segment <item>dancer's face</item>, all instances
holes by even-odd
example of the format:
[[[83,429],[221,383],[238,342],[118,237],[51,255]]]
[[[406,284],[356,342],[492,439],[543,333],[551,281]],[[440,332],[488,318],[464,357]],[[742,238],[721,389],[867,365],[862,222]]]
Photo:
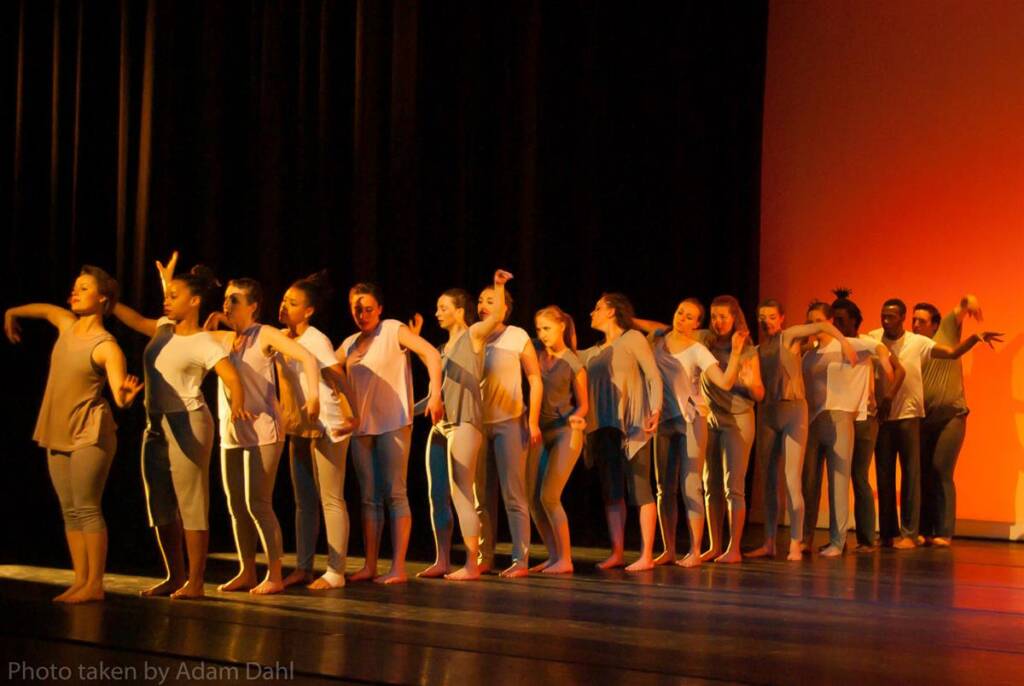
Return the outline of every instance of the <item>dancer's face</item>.
[[[678,306],[673,316],[673,328],[677,333],[689,335],[700,325],[701,313],[699,308],[691,302],[681,302]]]
[[[279,308],[279,322],[289,328],[294,328],[307,321],[311,318],[314,312],[314,308],[309,306],[307,296],[302,290],[295,288],[289,288],[285,293]]]
[[[881,312],[881,319],[882,327],[886,336],[890,338],[899,338],[904,332],[903,326],[905,318],[905,314],[901,314],[898,307],[891,305],[883,308]]]
[[[68,301],[71,311],[80,316],[102,313],[107,297],[100,294],[97,281],[91,274],[81,274],[75,279]]]
[[[591,313],[591,328],[603,331],[615,321],[615,310],[603,299],[599,299]]]
[[[245,290],[230,284],[226,289],[223,305],[223,311],[231,327],[237,330],[254,321],[258,303],[251,301],[249,295]]]
[[[837,308],[833,310],[833,324],[845,337],[857,337],[857,325],[854,319],[846,309],[842,308]]]
[[[185,282],[178,280],[172,280],[165,293],[164,302],[164,315],[175,321],[183,321],[188,318],[190,314],[199,309],[201,298],[193,294]]]
[[[776,307],[759,307],[758,316],[759,327],[766,336],[773,336],[777,334],[781,331],[784,321],[784,317]]]
[[[493,289],[485,289],[479,294],[477,305],[477,312],[479,320],[484,320],[494,311],[496,304],[496,296]]]
[[[810,323],[822,323],[820,322],[830,321],[825,315],[823,311],[819,309],[814,309],[807,312],[807,322]],[[822,341],[821,334],[817,334],[809,338],[813,341]]]
[[[926,310],[919,309],[913,311],[912,318],[912,329],[914,333],[932,338],[937,331],[938,325],[933,322],[931,313]]]
[[[710,316],[711,328],[716,335],[722,337],[732,335],[735,324],[735,319],[728,305],[716,305],[711,307]]]
[[[350,308],[353,319],[357,327],[363,332],[371,332],[379,325],[382,308],[378,301],[371,294],[355,294],[350,299]]]
[[[545,347],[550,350],[557,350],[563,347],[565,326],[564,324],[550,317],[541,315],[535,318],[536,331],[538,338]]]
[[[442,295],[437,302],[437,308],[435,315],[441,328],[448,331],[460,323],[464,323],[465,319],[465,314],[463,308],[457,308],[454,301],[450,296]]]

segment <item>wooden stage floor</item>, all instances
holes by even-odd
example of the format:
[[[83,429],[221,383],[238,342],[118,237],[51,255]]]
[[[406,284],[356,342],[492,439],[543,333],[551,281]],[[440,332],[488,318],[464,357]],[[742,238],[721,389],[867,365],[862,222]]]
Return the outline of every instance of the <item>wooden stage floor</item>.
[[[800,562],[750,561],[734,566],[706,565],[700,569],[662,568],[647,573],[597,572],[591,564],[603,551],[577,550],[577,575],[508,581],[490,575],[480,582],[415,581],[394,588],[365,583],[318,594],[301,589],[270,597],[217,593],[211,582],[208,600],[197,602],[139,598],[136,593],[151,579],[110,573],[105,603],[72,607],[49,602],[70,576],[69,571],[12,565],[0,566],[0,643],[6,684],[42,674],[25,670],[53,667],[54,682],[72,673],[71,683],[162,683],[278,683],[529,684],[768,683],[1024,684],[1024,545],[958,540],[952,550],[926,548]],[[234,568],[227,554],[212,559],[207,579],[227,580]],[[277,672],[246,664],[259,662]]]

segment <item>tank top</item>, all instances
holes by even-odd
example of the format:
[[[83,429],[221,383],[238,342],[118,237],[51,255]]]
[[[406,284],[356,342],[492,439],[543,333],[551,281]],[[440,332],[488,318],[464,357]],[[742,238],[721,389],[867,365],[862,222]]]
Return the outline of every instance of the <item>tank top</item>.
[[[93,363],[92,354],[96,347],[103,342],[116,340],[106,330],[83,338],[75,335],[70,327],[60,334],[53,347],[47,382],[33,438],[42,447],[57,451],[70,452],[99,443],[100,437],[117,430],[108,402],[101,396],[106,373]]]
[[[483,419],[481,388],[484,359],[483,351],[478,353],[473,350],[471,337],[467,329],[451,344],[446,353],[445,346],[441,346],[443,380],[441,391],[446,421],[452,425],[467,423],[482,429]]]
[[[703,344],[695,343],[680,351],[673,353],[667,349],[665,336],[655,336],[653,343],[653,350],[658,369],[661,374],[664,400],[662,406],[662,421],[681,417],[691,423],[698,415],[707,415],[708,411],[707,401],[700,392],[700,383],[701,373],[712,365],[717,364],[717,360]]]
[[[521,327],[509,326],[488,340],[485,347],[484,366],[484,374],[481,387],[482,392],[484,423],[491,424],[513,419],[522,415],[525,409],[522,385],[522,370],[520,356],[525,346],[531,342],[528,335]]]
[[[412,423],[412,380],[408,354],[401,346],[398,339],[399,331],[403,325],[399,320],[387,319],[380,322],[372,334],[372,338],[363,354],[358,356],[355,350],[360,337],[359,333],[351,335],[343,341],[342,346],[346,354],[346,370],[356,398],[359,424],[353,435],[379,435],[400,429]]]
[[[542,430],[567,426],[569,416],[575,411],[579,404],[575,394],[574,385],[575,377],[584,366],[576,353],[568,349],[546,369],[541,363],[541,372],[543,387],[543,393],[540,412],[540,426]],[[545,347],[538,341],[534,341],[539,358],[543,359]]]
[[[805,399],[806,395],[801,368],[801,360],[788,348],[781,345],[782,334],[776,334],[757,346],[761,369],[762,382],[765,388],[764,403],[769,404],[783,401]]]
[[[225,448],[250,447],[273,444],[284,440],[280,419],[274,374],[274,358],[265,354],[258,345],[262,324],[255,324],[244,331],[236,334],[229,356],[239,375],[245,394],[245,409],[256,417],[254,421],[236,422],[231,421],[230,404],[223,381],[218,379],[219,398],[218,411],[220,426],[221,445]]]

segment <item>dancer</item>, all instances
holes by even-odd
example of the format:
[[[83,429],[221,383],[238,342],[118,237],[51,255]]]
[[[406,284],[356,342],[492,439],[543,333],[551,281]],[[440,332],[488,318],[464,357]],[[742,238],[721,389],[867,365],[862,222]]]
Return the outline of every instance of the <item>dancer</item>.
[[[624,565],[624,534],[627,515],[626,502],[639,508],[642,547],[640,558],[625,569],[632,572],[647,570],[654,566],[653,550],[657,511],[650,485],[650,439],[659,426],[663,396],[661,378],[652,351],[641,333],[634,328],[632,305],[623,294],[605,293],[600,297],[591,313],[591,327],[604,335],[604,340],[578,354],[587,368],[589,409],[587,424],[587,464],[597,464],[611,545],[611,555],[597,565],[602,570]]]
[[[352,444],[353,460],[361,491],[364,539],[366,551],[364,567],[349,578],[353,581],[371,579],[380,584],[404,583],[407,579],[405,560],[412,522],[406,490],[406,483],[413,414],[411,368],[406,350],[415,353],[427,369],[430,379],[427,415],[435,423],[441,419],[441,357],[432,346],[399,321],[392,319],[381,319],[383,304],[379,289],[372,283],[359,283],[350,289],[349,302],[353,319],[360,331],[345,339],[335,354],[351,379],[356,412],[360,419],[353,434]],[[387,574],[378,576],[376,570],[384,519],[384,503],[390,516],[393,553],[391,569]]]
[[[478,564],[481,573],[487,573],[493,566],[494,556],[499,484],[507,515],[512,542],[512,565],[500,573],[501,577],[516,578],[527,575],[530,532],[529,502],[526,486],[527,449],[540,444],[542,438],[539,423],[543,391],[543,385],[536,352],[528,334],[520,327],[507,325],[512,306],[511,295],[505,292],[505,316],[489,337],[485,348],[484,369],[481,390],[483,405],[483,442],[475,479],[476,508],[480,521],[480,558]],[[491,287],[482,289],[478,299],[477,312],[479,320],[486,320],[495,305],[495,293]],[[522,377],[525,372],[530,390],[528,418],[524,423],[524,415],[527,411],[523,396]]]
[[[241,380],[224,347],[199,325],[200,308],[219,285],[209,268],[195,266],[188,274],[174,275],[178,254],[175,250],[166,267],[157,261],[164,292],[164,316],[155,321],[118,302],[113,314],[128,327],[152,338],[145,350],[145,399],[148,421],[143,439],[142,466],[149,522],[155,531],[167,575],[163,581],[141,592],[146,596],[169,595],[173,598],[199,598],[204,595],[203,580],[208,547],[209,469],[213,440],[213,421],[200,388],[206,373],[213,370],[228,388],[231,421],[246,422],[254,419],[245,409],[245,396]],[[188,555],[187,574],[182,549],[182,538]]]
[[[345,467],[351,432],[358,418],[351,411],[355,405],[343,366],[337,359],[330,339],[311,323],[328,302],[332,292],[326,269],[293,282],[285,292],[279,308],[279,322],[285,326],[283,333],[316,359],[316,370],[306,370],[303,355],[279,355],[277,365],[284,431],[288,435],[290,472],[295,502],[296,567],[283,581],[284,586],[302,584],[313,590],[326,590],[343,586],[349,531],[349,518],[344,495]],[[322,576],[314,577],[314,560],[322,507],[326,528],[328,551],[327,569]],[[319,397],[319,415],[310,415],[310,400],[314,395]]]
[[[276,328],[260,324],[258,318],[264,302],[262,287],[253,279],[243,278],[229,281],[225,293],[223,311],[211,313],[203,327],[212,333],[230,353],[231,360],[238,372],[245,390],[246,410],[255,417],[252,423],[235,423],[230,418],[230,402],[223,382],[219,383],[219,408],[222,480],[231,516],[240,569],[236,576],[217,588],[224,592],[247,590],[258,595],[276,593],[284,589],[282,574],[282,533],[271,502],[277,470],[284,443],[275,379],[275,355],[279,353],[298,360],[307,377],[315,378],[319,371],[317,359],[303,347]],[[304,411],[314,421],[319,413],[319,389],[314,386],[305,398]],[[257,536],[261,542],[267,557],[267,575],[261,583],[257,581],[256,562]],[[227,325],[232,331],[216,331],[218,325]]]
[[[902,299],[892,298],[884,302],[881,313],[882,328],[874,330],[868,335],[885,344],[906,370],[905,380],[896,393],[889,408],[880,408],[881,425],[876,445],[876,469],[878,484],[880,537],[883,546],[905,549],[918,545],[920,508],[920,423],[925,413],[922,368],[929,359],[956,360],[980,342],[1001,342],[1001,333],[983,331],[953,346],[905,330],[906,306]],[[897,518],[895,478],[895,468],[898,457],[901,470],[900,506]],[[968,311],[966,315],[977,317],[979,313]]]
[[[576,353],[576,337],[573,319],[554,304],[538,311],[535,316],[537,339],[537,357],[543,383],[543,393],[539,411],[539,425],[542,435],[540,443],[530,447],[526,470],[527,489],[531,514],[548,552],[548,559],[529,570],[551,574],[573,573],[568,517],[561,503],[561,494],[580,455],[588,410],[587,373]]]
[[[112,311],[118,299],[118,283],[102,269],[86,264],[74,282],[68,302],[70,310],[44,303],[25,304],[5,310],[4,331],[11,344],[21,341],[19,319],[45,319],[58,330],[58,337],[53,347],[46,386],[33,438],[47,453],[48,471],[62,511],[66,539],[74,573],[72,584],[52,600],[74,604],[104,600],[103,582],[108,542],[107,530],[101,507],[103,490],[116,449],[116,427],[110,407],[102,395],[104,380],[108,383],[117,407],[129,407],[142,387],[137,378],[126,373],[125,356],[114,338],[104,328],[103,317]]]
[[[436,317],[441,328],[448,332],[448,340],[441,349],[443,376],[441,391],[444,413],[443,419],[435,422],[428,439],[426,461],[431,514],[436,550],[435,562],[417,576],[425,578],[443,577],[450,580],[473,580],[481,576],[478,564],[480,524],[474,501],[474,483],[477,459],[483,439],[483,411],[480,385],[483,375],[483,357],[487,340],[505,317],[505,283],[513,277],[509,272],[497,270],[494,276],[494,304],[486,319],[468,325],[466,316],[472,316],[469,293],[461,289],[451,289],[442,293],[437,302]],[[453,526],[450,502],[454,503],[467,553],[465,567],[450,573],[450,552]]]
[[[743,555],[753,558],[775,556],[778,513],[778,475],[780,457],[785,477],[786,493],[791,535],[787,560],[796,561],[802,559],[801,542],[803,535],[804,503],[802,491],[802,468],[808,433],[808,410],[800,359],[800,341],[817,334],[824,333],[838,341],[847,360],[853,365],[859,360],[852,346],[830,322],[822,321],[784,328],[785,315],[781,302],[768,298],[758,306],[758,319],[761,339],[757,349],[766,394],[758,411],[756,440],[757,464],[764,474],[765,540],[760,547]]]

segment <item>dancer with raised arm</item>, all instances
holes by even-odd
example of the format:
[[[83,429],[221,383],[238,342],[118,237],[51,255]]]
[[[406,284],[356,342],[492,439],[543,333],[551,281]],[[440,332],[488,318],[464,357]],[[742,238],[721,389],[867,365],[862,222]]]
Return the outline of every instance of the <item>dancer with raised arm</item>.
[[[173,274],[178,255],[175,251],[166,268],[157,262],[164,290],[164,317],[151,320],[119,302],[113,314],[129,327],[152,338],[144,351],[145,373],[145,399],[148,421],[143,439],[142,468],[150,526],[154,527],[167,575],[163,581],[141,592],[144,596],[169,595],[173,598],[199,598],[204,595],[203,580],[209,540],[209,466],[213,442],[214,424],[201,390],[202,381],[211,369],[224,381],[230,398],[231,420],[242,423],[254,419],[245,409],[245,396],[241,380],[225,349],[209,332],[203,331],[199,323],[200,307],[219,285],[209,269],[198,265],[185,275]],[[186,571],[181,540],[188,552],[188,566]]]
[[[349,578],[353,581],[370,579],[383,584],[404,583],[407,579],[405,561],[412,521],[406,489],[406,481],[413,419],[412,382],[408,351],[415,353],[427,369],[430,379],[427,413],[433,423],[441,418],[441,358],[433,347],[398,320],[381,318],[383,304],[379,289],[372,283],[358,283],[349,290],[349,301],[352,317],[360,332],[347,337],[335,353],[351,380],[358,423],[353,433],[352,446],[353,459],[361,492],[364,538],[366,551],[364,567]],[[387,574],[378,576],[376,570],[384,521],[385,503],[390,518],[393,553],[391,569]]]
[[[71,310],[45,303],[26,304],[5,310],[4,332],[11,344],[21,341],[19,319],[44,319],[57,329],[58,336],[52,350],[46,386],[33,438],[47,453],[48,471],[62,511],[66,540],[74,573],[73,583],[53,600],[72,604],[104,600],[103,582],[108,542],[107,530],[101,507],[103,490],[116,449],[116,427],[110,407],[102,395],[104,381],[108,384],[117,407],[128,407],[142,387],[137,378],[127,374],[124,354],[114,338],[104,327],[103,317],[112,311],[118,300],[118,283],[102,269],[86,264],[74,282],[68,302]]]

